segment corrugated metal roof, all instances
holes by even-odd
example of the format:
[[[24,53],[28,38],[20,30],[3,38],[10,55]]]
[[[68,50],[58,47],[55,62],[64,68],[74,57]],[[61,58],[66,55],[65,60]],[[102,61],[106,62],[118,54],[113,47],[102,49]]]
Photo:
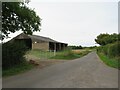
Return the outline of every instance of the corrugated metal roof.
[[[51,42],[55,42],[58,43],[56,42],[60,43],[59,42],[47,37],[40,36],[34,35],[27,35],[34,41],[40,41]]]
[[[33,42],[35,41],[39,42],[43,41],[44,42],[50,42],[61,43],[63,42],[59,42],[48,37],[46,37],[35,35],[29,35],[22,33],[20,34],[14,38],[17,39],[26,39],[31,38]],[[66,44],[65,42],[64,44]]]

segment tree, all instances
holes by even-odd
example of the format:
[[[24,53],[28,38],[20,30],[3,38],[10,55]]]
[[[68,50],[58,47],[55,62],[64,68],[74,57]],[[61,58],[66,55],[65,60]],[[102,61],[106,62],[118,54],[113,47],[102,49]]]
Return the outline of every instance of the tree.
[[[100,45],[105,45],[106,43],[107,38],[108,40],[109,34],[101,34],[97,36],[97,39],[95,39],[96,43]]]
[[[97,44],[102,45],[106,45],[112,43],[113,43],[119,40],[119,34],[114,33],[112,34],[102,34],[98,35],[96,39],[95,40]]]
[[[35,11],[27,7],[25,3],[21,2],[3,2],[2,5],[2,36],[1,36],[3,40],[6,36],[7,38],[9,34],[21,30],[26,34],[31,34],[35,31],[40,31],[41,22],[41,18],[38,16],[37,16]]]

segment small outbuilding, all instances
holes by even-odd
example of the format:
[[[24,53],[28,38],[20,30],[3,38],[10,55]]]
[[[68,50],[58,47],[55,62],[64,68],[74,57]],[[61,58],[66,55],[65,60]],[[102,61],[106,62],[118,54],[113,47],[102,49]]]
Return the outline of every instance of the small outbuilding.
[[[23,33],[21,33],[21,34],[12,39],[11,41],[20,42],[24,42],[28,48],[29,47],[31,49],[38,49],[46,51],[51,51],[55,50],[58,51],[63,50],[68,47],[66,46],[69,44],[65,43],[59,42],[47,37],[40,36],[34,35],[27,35]]]

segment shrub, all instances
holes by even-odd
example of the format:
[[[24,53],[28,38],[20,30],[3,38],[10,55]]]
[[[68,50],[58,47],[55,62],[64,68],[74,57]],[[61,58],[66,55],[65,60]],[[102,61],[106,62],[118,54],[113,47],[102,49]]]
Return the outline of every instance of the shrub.
[[[25,44],[26,43],[21,42],[17,42],[11,43],[9,42],[2,45],[2,67],[3,69],[7,69],[14,66],[19,64],[23,62],[24,60],[24,55],[28,49],[27,48]]]

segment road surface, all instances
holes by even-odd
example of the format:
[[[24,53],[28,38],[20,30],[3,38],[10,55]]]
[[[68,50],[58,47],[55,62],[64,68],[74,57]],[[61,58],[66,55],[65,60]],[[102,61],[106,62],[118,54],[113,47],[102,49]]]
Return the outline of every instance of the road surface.
[[[67,62],[61,63],[46,67],[42,69],[36,68],[29,71],[25,73],[14,76],[9,77],[5,78],[3,78],[3,88],[117,88],[118,86],[118,70],[107,66],[100,60],[96,53],[97,52],[92,52],[87,55],[81,58],[75,60],[71,60]]]

